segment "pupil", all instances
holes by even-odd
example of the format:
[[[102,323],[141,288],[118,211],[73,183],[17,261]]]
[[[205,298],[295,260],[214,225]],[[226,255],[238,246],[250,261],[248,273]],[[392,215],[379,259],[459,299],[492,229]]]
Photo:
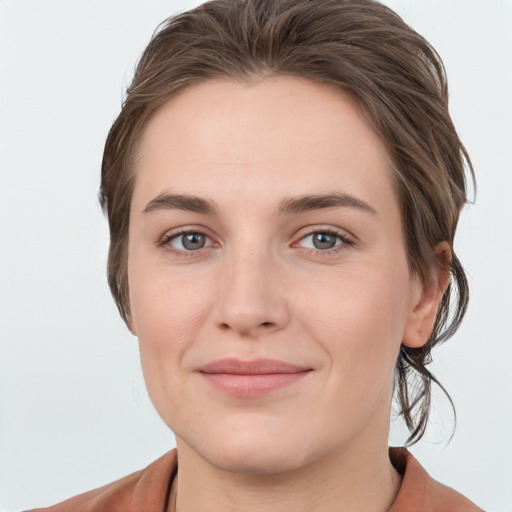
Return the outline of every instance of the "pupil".
[[[313,238],[313,245],[318,249],[329,249],[334,247],[336,242],[336,237],[330,234],[326,233],[316,233]]]
[[[182,240],[183,245],[186,249],[191,250],[199,249],[203,247],[205,243],[205,238],[203,234],[197,233],[192,233],[183,235]]]

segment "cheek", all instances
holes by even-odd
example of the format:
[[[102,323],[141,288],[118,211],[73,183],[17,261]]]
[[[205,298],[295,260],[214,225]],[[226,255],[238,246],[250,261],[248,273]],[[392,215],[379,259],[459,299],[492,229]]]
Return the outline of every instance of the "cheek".
[[[208,292],[201,283],[201,279],[194,280],[181,278],[174,270],[172,274],[164,268],[152,268],[146,263],[140,266],[134,256],[130,269],[130,294],[131,308],[134,325],[139,344],[142,367],[149,393],[154,401],[158,401],[158,396],[163,393],[175,392],[179,394],[181,383],[178,377],[184,354],[197,338],[208,314],[205,302]]]
[[[361,271],[341,272],[333,278],[326,280],[313,290],[304,290],[303,294],[309,298],[299,316],[302,320],[304,329],[310,331],[310,335],[322,345],[330,357],[334,376],[340,379],[360,382],[364,386],[376,380],[387,380],[392,374],[402,338],[407,312],[408,278],[407,270],[381,269],[373,271],[367,266]]]
[[[201,275],[170,267],[163,258],[157,258],[143,250],[138,251],[134,249],[130,255],[129,264],[130,302],[134,325],[137,335],[142,342],[150,341],[158,349],[157,345],[162,344],[161,350],[170,343],[186,343],[187,334],[194,330],[203,314],[204,304],[204,299],[208,294],[206,287],[208,279],[203,279]]]

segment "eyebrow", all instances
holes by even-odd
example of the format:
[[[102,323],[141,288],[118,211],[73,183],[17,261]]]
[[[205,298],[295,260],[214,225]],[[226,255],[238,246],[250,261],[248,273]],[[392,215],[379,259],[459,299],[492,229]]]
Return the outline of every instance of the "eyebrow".
[[[358,209],[368,213],[377,214],[376,210],[364,201],[348,194],[337,192],[332,193],[313,195],[307,195],[286,199],[280,203],[279,212],[287,214],[299,213],[333,207],[348,207]]]
[[[364,201],[348,194],[337,192],[325,194],[306,195],[287,198],[280,202],[278,209],[279,214],[287,214],[304,213],[309,211],[335,207],[344,207],[355,208],[368,213],[377,214],[376,210]],[[161,210],[184,210],[207,215],[211,215],[216,213],[215,205],[213,201],[195,196],[180,194],[174,194],[163,192],[147,204],[143,211],[145,213]]]
[[[175,209],[189,211],[202,214],[211,214],[215,213],[215,208],[213,202],[199,197],[179,194],[171,194],[165,192],[148,202],[142,213],[146,213],[159,210],[171,210]]]

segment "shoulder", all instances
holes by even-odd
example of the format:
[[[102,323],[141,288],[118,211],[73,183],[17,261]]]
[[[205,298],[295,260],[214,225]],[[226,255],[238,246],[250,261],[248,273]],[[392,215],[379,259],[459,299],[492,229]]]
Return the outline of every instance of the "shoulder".
[[[452,512],[483,512],[483,510],[461,494],[453,489],[433,479],[409,451],[404,448],[390,448],[390,458],[397,471],[403,475],[402,485],[396,498],[389,512],[409,512],[413,511],[424,512],[443,512],[448,510]]]
[[[56,505],[42,509],[35,509],[29,512],[91,512],[139,512],[143,510],[147,512],[161,512],[165,509],[172,480],[176,471],[177,463],[176,450],[171,450],[144,469],[136,472],[109,484],[76,496]]]

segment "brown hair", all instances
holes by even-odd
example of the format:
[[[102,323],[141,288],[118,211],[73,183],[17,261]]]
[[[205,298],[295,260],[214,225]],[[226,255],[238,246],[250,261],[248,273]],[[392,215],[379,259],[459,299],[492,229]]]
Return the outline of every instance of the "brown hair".
[[[102,167],[100,202],[108,217],[111,238],[108,262],[108,282],[122,318],[127,322],[130,314],[127,274],[127,250],[129,217],[137,146],[147,122],[158,109],[179,91],[192,84],[221,77],[248,82],[264,75],[291,75],[333,85],[348,93],[358,104],[388,148],[394,160],[397,192],[401,207],[409,266],[425,281],[432,279],[432,271],[437,262],[433,247],[442,240],[452,244],[460,211],[467,200],[465,168],[474,176],[468,155],[456,132],[449,114],[447,84],[443,64],[433,48],[390,9],[373,0],[212,0],[193,10],[168,19],[160,26],[142,55],[123,103],[122,110],[111,129],[106,142]],[[416,442],[425,432],[429,413],[432,380],[440,385],[427,368],[433,347],[451,336],[457,329],[464,315],[468,300],[468,285],[463,268],[453,252],[450,264],[450,281],[441,301],[433,331],[426,345],[418,349],[402,346],[396,367],[396,395],[402,415],[411,433],[408,442]]]

